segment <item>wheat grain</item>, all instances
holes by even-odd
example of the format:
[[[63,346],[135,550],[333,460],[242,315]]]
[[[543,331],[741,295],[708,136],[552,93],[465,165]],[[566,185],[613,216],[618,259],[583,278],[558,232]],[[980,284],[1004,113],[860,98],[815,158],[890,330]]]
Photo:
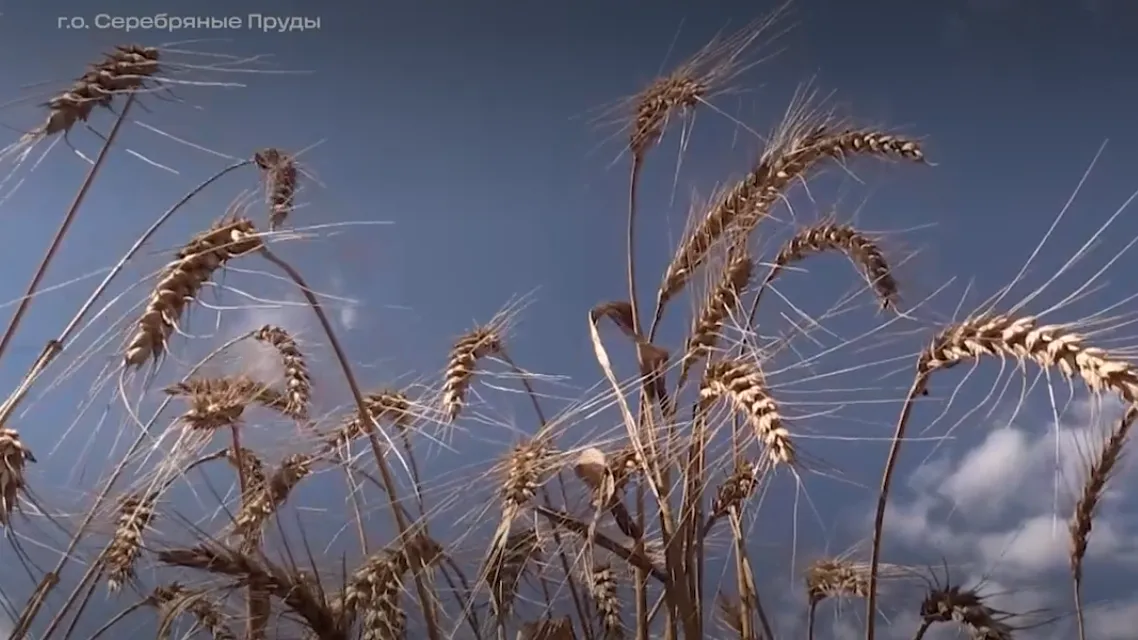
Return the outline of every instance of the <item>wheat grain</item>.
[[[287,500],[292,490],[312,472],[313,457],[305,454],[292,454],[284,459],[274,473],[254,492],[249,494],[249,499],[244,501],[234,520],[235,531],[244,538],[254,540],[259,538],[262,526]]]
[[[284,370],[286,404],[284,410],[286,414],[299,420],[307,419],[312,390],[307,364],[294,338],[283,328],[270,325],[265,325],[254,334],[255,339],[273,347],[280,355]]]
[[[509,533],[500,553],[493,556],[488,560],[486,573],[490,594],[492,610],[496,618],[503,624],[510,614],[518,588],[531,560],[540,559],[541,546],[537,531],[531,527]]]
[[[209,600],[201,593],[186,588],[179,583],[175,582],[167,585],[160,586],[152,592],[151,599],[160,609],[171,610],[170,615],[176,615],[183,608],[191,613],[202,628],[210,633],[215,640],[237,640],[237,636],[228,627],[225,623],[225,616],[218,604]]]
[[[710,250],[730,228],[738,227],[736,242],[741,242],[767,214],[770,208],[794,180],[802,179],[810,169],[825,159],[842,159],[853,154],[900,158],[922,163],[924,156],[919,142],[879,131],[858,129],[841,129],[829,124],[817,125],[805,135],[793,137],[788,141],[767,150],[750,173],[723,194],[719,200],[698,222],[667,267],[658,296],[658,311],[685,286],[696,269],[704,263]]]
[[[7,428],[0,428],[0,525],[5,527],[9,526],[11,513],[18,508],[20,494],[26,486],[25,467],[27,462],[36,462],[35,458],[31,452],[22,442],[18,431]]]
[[[115,96],[136,91],[144,86],[145,81],[159,72],[159,52],[157,48],[134,45],[120,45],[104,55],[104,59],[94,64],[65,92],[47,101],[49,113],[46,121],[35,131],[35,135],[49,136],[68,132],[77,122],[86,122],[95,107],[110,108]]]
[[[717,284],[704,302],[697,314],[687,341],[681,367],[681,380],[685,378],[691,367],[702,358],[707,356],[716,345],[723,322],[734,308],[738,306],[741,295],[749,282],[753,271],[753,261],[742,251],[728,260]]]
[[[294,209],[294,200],[298,182],[298,170],[292,157],[274,148],[268,148],[257,152],[254,156],[255,163],[262,169],[266,185],[267,200],[270,208],[269,223],[269,231],[276,231]]]
[[[224,218],[207,231],[196,236],[176,254],[175,260],[165,267],[126,348],[124,359],[127,366],[139,366],[151,358],[164,354],[169,339],[187,306],[197,295],[202,287],[228,260],[259,249],[262,244],[251,221],[236,216]]]
[[[458,417],[465,403],[466,393],[477,369],[478,361],[482,358],[498,353],[502,346],[501,337],[497,329],[491,325],[477,328],[469,332],[456,341],[450,352],[444,375],[442,398],[443,408],[446,420],[451,423]]]
[[[699,396],[705,401],[713,401],[722,398],[728,399],[737,411],[745,415],[757,438],[766,448],[769,459],[776,464],[795,464],[795,449],[789,432],[785,427],[776,402],[767,390],[761,370],[754,364],[739,360],[713,362],[707,368]]]
[[[871,238],[851,226],[829,222],[823,223],[800,229],[781,249],[774,260],[774,265],[765,281],[764,286],[773,281],[787,265],[802,260],[810,254],[832,251],[840,251],[862,270],[884,307],[896,307],[898,287],[882,251]]]
[[[924,378],[933,371],[952,367],[963,361],[988,356],[1012,358],[1017,361],[1031,361],[1044,368],[1057,370],[1067,379],[1080,378],[1092,393],[1099,394],[1108,389],[1117,393],[1130,404],[1138,397],[1138,370],[1131,363],[1102,349],[1087,345],[1083,336],[1063,325],[1041,325],[1033,316],[982,315],[950,326],[938,335],[922,354],[918,367]]]
[[[118,591],[124,583],[134,577],[134,566],[141,553],[142,536],[154,517],[154,503],[157,497],[153,495],[130,495],[121,501],[115,530],[104,560],[107,577],[107,586],[112,593]]]
[[[371,556],[353,574],[344,590],[343,603],[346,611],[362,614],[361,635],[362,640],[395,640],[406,635],[406,614],[400,602],[403,575],[419,566],[431,566],[441,558],[442,550],[435,542],[424,536],[416,536],[399,548],[380,552]]]

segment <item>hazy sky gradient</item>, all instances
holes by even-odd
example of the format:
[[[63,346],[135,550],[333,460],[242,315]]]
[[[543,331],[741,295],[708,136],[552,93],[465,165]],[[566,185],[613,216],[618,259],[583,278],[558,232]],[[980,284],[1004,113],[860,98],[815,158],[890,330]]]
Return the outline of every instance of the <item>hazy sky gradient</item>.
[[[0,1],[0,49],[5,53],[7,98],[36,97],[0,112],[9,140],[42,120],[34,104],[60,89],[103,49],[128,40],[152,45],[199,38],[230,39],[179,45],[183,49],[240,55],[273,54],[260,68],[311,74],[191,73],[189,79],[245,83],[248,87],[176,86],[186,105],[150,100],[132,118],[219,153],[242,157],[265,145],[297,150],[325,140],[302,158],[327,188],[309,184],[296,224],[390,220],[391,226],[353,227],[337,237],[280,246],[322,291],[360,300],[341,327],[369,385],[391,382],[409,370],[433,376],[454,336],[490,316],[514,295],[537,290],[510,345],[517,361],[541,372],[568,375],[579,392],[598,378],[583,318],[598,301],[624,297],[624,209],[627,169],[617,128],[596,122],[605,106],[640,89],[659,70],[693,52],[720,30],[739,27],[773,7],[753,3],[599,2],[240,3],[120,3],[54,2],[51,6]],[[727,116],[701,111],[672,200],[678,138],[670,135],[652,155],[643,187],[642,292],[652,292],[697,187],[700,194],[740,175],[761,145],[730,117],[764,134],[777,123],[796,88],[807,79],[857,120],[920,136],[933,167],[857,165],[857,178],[832,170],[810,201],[797,192],[794,214],[807,222],[835,208],[841,218],[882,233],[893,256],[917,255],[899,268],[905,300],[914,305],[955,277],[950,289],[923,308],[923,317],[952,315],[969,280],[975,290],[964,310],[1010,281],[1031,253],[1105,140],[1110,142],[1074,206],[1011,302],[1016,302],[1064,263],[1137,187],[1138,132],[1135,126],[1138,4],[1124,0],[1041,3],[1018,0],[935,2],[800,0],[782,24],[793,29],[762,50],[781,53],[739,79],[740,92],[716,102]],[[941,552],[959,561],[1001,558],[999,535],[1024,528],[1050,507],[1012,501],[1001,520],[974,504],[1005,499],[981,494],[957,472],[978,452],[1016,461],[1015,478],[997,475],[991,484],[1051,495],[1047,396],[1011,417],[1018,382],[1005,404],[967,419],[922,477],[944,480],[941,491],[913,480],[910,494],[897,495],[913,540],[926,541],[909,558],[936,564]],[[136,126],[128,126],[121,144],[179,172],[174,176],[121,151],[113,155],[48,278],[52,285],[109,266],[153,217],[227,162]],[[865,533],[863,518],[886,448],[883,442],[860,443],[848,456],[845,442],[813,440],[809,452],[846,473],[858,487],[808,475],[806,491],[826,520],[824,527],[800,504],[799,530],[780,529],[777,544],[798,534],[803,553],[840,550]],[[61,143],[2,207],[9,235],[0,300],[17,299],[86,166]],[[140,16],[159,14],[223,16],[256,14],[320,16],[321,30],[306,33],[138,32],[57,29],[57,17]],[[7,389],[97,281],[91,279],[39,300],[0,370]],[[219,184],[159,235],[133,279],[162,264],[157,253],[177,245],[254,182],[248,174]],[[19,426],[35,451],[50,450],[60,438],[49,425],[69,422],[90,379],[83,377],[32,405]],[[1070,293],[1138,233],[1138,220],[1126,212],[1083,264],[1029,309],[1041,311]],[[795,275],[784,293],[803,308],[821,312],[854,285],[844,264],[833,279]],[[1124,254],[1100,289],[1062,312],[1066,321],[1122,300],[1131,293],[1131,256]],[[812,433],[886,437],[895,404],[852,412],[854,423],[821,417]],[[883,351],[848,349],[819,366],[822,373],[918,348],[928,331]],[[1065,568],[1013,576],[1058,597],[1046,603],[1067,611]],[[236,326],[276,317],[315,330],[305,311],[231,313]],[[1119,542],[1117,591],[1134,582],[1136,549]],[[828,328],[853,337],[878,320],[861,308]],[[782,483],[763,510],[793,507],[793,483]],[[502,419],[529,431],[525,405],[499,407]],[[1118,511],[1118,538],[1134,535],[1138,510]],[[66,471],[74,454],[65,446],[39,466]],[[96,136],[77,130],[70,142],[89,156],[98,150]],[[944,506],[948,498],[973,500],[972,521]],[[933,444],[913,443],[906,474],[924,460]],[[979,402],[988,390],[982,379],[965,385]],[[332,365],[328,348],[313,347],[322,367]],[[796,413],[817,412],[798,391]],[[911,366],[906,359],[872,373],[876,376]],[[1085,412],[1063,417],[1065,425],[1088,421]],[[484,439],[508,442],[512,436],[502,429]],[[952,425],[966,410],[957,406],[942,426]],[[110,116],[100,114],[94,126],[105,133]],[[803,370],[787,370],[775,379],[802,377]],[[990,431],[1010,423],[1023,431]],[[1114,582],[1095,598],[1115,595]],[[48,87],[14,88],[48,80]]]

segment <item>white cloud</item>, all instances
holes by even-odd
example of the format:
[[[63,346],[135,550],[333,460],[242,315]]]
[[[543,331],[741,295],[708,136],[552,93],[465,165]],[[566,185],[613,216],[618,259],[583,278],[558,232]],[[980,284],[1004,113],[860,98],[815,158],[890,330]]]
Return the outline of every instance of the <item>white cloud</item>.
[[[1136,635],[1135,630],[1138,625],[1138,598],[1126,602],[1113,604],[1094,608],[1088,616],[1088,636],[1102,640],[1132,640]]]

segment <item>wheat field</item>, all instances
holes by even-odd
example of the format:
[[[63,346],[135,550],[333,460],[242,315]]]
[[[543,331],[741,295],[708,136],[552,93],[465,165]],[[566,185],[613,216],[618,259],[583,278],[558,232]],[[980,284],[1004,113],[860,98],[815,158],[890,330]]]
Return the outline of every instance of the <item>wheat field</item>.
[[[616,292],[579,311],[579,335],[545,334],[525,319],[541,293],[519,293],[446,344],[415,346],[439,352],[440,369],[399,373],[379,382],[343,339],[338,298],[315,289],[289,256],[299,245],[339,241],[303,202],[320,183],[302,150],[258,147],[172,203],[94,278],[67,284],[78,304],[8,392],[0,413],[0,524],[5,532],[3,602],[13,638],[211,637],[221,639],[569,639],[1010,638],[1093,637],[1095,519],[1125,458],[1130,429],[1138,414],[1138,366],[1127,335],[1129,287],[1117,304],[1071,318],[1063,315],[1098,277],[1068,287],[1056,305],[1036,301],[1079,255],[1065,256],[1039,284],[1019,277],[985,300],[959,304],[952,315],[927,310],[948,287],[923,287],[897,235],[870,229],[837,206],[810,217],[812,183],[874,166],[899,177],[937,171],[936,141],[903,130],[870,125],[834,105],[814,82],[801,85],[770,130],[749,138],[759,150],[749,164],[692,200],[685,225],[662,269],[643,256],[643,236],[662,224],[645,205],[645,172],[672,159],[672,141],[698,135],[697,118],[731,118],[717,105],[762,63],[765,49],[786,27],[785,7],[711,42],[602,112],[627,173],[627,199],[602,233],[625,247],[623,272],[610,274]],[[972,416],[1024,406],[1029,396],[1059,407],[1077,397],[1103,425],[1061,455],[1077,474],[1055,498],[1067,576],[1064,608],[1011,610],[952,555],[915,557],[893,542],[904,514],[890,499],[908,489],[897,469],[913,442],[933,433],[946,439]],[[80,185],[55,185],[76,195],[0,339],[0,358],[7,358],[73,220],[90,207],[106,156],[121,151],[116,136],[132,110],[178,108],[156,99],[172,86],[191,91],[225,84],[183,50],[125,43],[75,67],[86,71],[42,106],[42,123],[1,151],[9,190],[40,154],[82,127],[109,125]],[[798,525],[810,525],[818,481],[846,481],[868,499],[860,540],[844,549],[799,548]],[[514,345],[522,333],[532,340],[585,343],[595,378],[571,383],[520,356]],[[317,327],[304,335],[270,322],[220,336],[212,317],[285,299]],[[59,442],[39,435],[27,408],[60,397],[66,388],[75,391],[75,419]],[[154,234],[175,217],[198,230],[173,248],[154,245]],[[75,475],[64,482],[36,468],[48,452],[74,460]],[[823,306],[798,307],[797,289],[839,292]],[[865,405],[884,416],[872,433],[847,415]],[[128,283],[127,269],[159,254],[160,266]],[[205,194],[230,202],[222,211],[196,207]],[[834,332],[827,324],[852,316],[858,331]],[[854,461],[874,474],[856,479],[843,469]],[[1108,232],[1112,217],[1086,242],[1089,248]],[[973,394],[953,404],[962,386]]]

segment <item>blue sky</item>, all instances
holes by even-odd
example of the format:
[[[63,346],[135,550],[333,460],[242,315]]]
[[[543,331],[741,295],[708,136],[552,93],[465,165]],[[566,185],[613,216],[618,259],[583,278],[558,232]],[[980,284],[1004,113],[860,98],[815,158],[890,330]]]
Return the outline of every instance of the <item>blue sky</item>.
[[[501,3],[278,3],[242,6],[238,13],[320,16],[321,30],[301,33],[135,32],[57,29],[57,17],[156,14],[150,3],[20,5],[0,1],[3,52],[27,63],[8,65],[6,99],[39,96],[0,112],[9,140],[40,121],[41,91],[58,91],[102,50],[126,40],[154,44],[201,38],[230,38],[177,48],[236,55],[274,54],[261,68],[311,74],[191,72],[187,78],[248,86],[177,86],[185,105],[151,100],[131,118],[215,152],[198,151],[136,124],[129,125],[47,279],[55,285],[111,265],[154,217],[227,161],[267,145],[297,150],[324,141],[302,157],[324,186],[308,183],[295,225],[390,221],[384,226],[351,226],[279,248],[322,291],[358,301],[337,306],[340,327],[368,386],[435,374],[454,335],[489,317],[514,295],[536,291],[510,342],[513,357],[529,369],[567,377],[548,392],[579,397],[599,379],[583,318],[598,301],[623,297],[625,160],[613,164],[621,142],[593,121],[603,107],[638,90],[660,69],[692,53],[721,29],[739,26],[768,10],[750,3]],[[931,334],[934,318],[951,316],[971,280],[965,311],[1013,279],[1108,138],[1086,186],[1008,303],[1017,302],[1061,266],[1132,193],[1138,134],[1131,124],[1138,87],[1131,79],[1138,50],[1125,39],[1138,14],[1125,0],[1084,0],[1047,8],[1021,0],[935,2],[800,0],[782,24],[794,28],[761,51],[782,53],[739,79],[740,92],[716,103],[725,113],[762,133],[774,127],[798,85],[806,79],[858,120],[922,137],[934,168],[856,163],[856,176],[831,170],[806,199],[800,188],[792,201],[797,219],[810,221],[831,210],[879,234],[900,266],[901,294],[913,305],[951,284],[919,310],[920,324],[896,324],[821,359],[814,372],[776,362],[772,378],[812,439],[806,449],[849,482],[807,473],[806,492],[823,519],[799,504],[798,527],[766,530],[773,547],[797,538],[799,555],[841,550],[861,537],[886,443],[827,440],[826,436],[886,438],[911,361],[885,359],[913,353]],[[966,405],[984,400],[997,372],[991,363],[970,379],[926,437],[962,421],[951,442],[913,442],[906,450],[890,548],[904,561],[937,564],[942,553],[971,579],[989,572],[1018,607],[1069,610],[1062,535],[1051,536],[1054,418],[1047,394],[1035,387],[1017,413],[1017,388],[968,417]],[[643,187],[642,293],[654,287],[696,190],[702,195],[742,173],[761,143],[726,117],[703,111],[674,186],[678,139],[670,135],[651,156]],[[60,143],[2,206],[10,242],[0,300],[18,298],[87,165]],[[73,466],[86,424],[61,437],[113,344],[76,375],[26,406],[18,426],[35,451],[51,450],[34,473],[63,496],[81,496],[102,470],[91,453]],[[1121,496],[1106,507],[1096,600],[1111,598],[1118,606],[1097,613],[1097,639],[1121,638],[1138,616],[1134,591],[1136,513]],[[42,346],[97,282],[89,279],[38,299],[0,369],[0,382],[11,388]],[[773,327],[792,306],[819,313],[856,284],[847,265],[823,260],[816,272],[788,275],[766,312]],[[160,233],[124,280],[137,280],[162,264],[161,255],[212,218],[255,180],[249,174],[224,180]],[[1075,290],[1138,234],[1134,216],[1124,212],[1080,263],[1027,309],[1042,311]],[[337,375],[306,310],[281,306],[224,311],[223,335],[273,320],[302,334],[325,376]],[[1129,311],[1131,255],[1123,253],[1090,296],[1055,313],[1064,322],[1122,301],[1115,316]],[[882,322],[866,305],[823,323],[838,336],[853,337]],[[501,393],[485,412],[523,431],[530,430],[526,406]],[[868,386],[892,404],[839,404],[840,391],[809,401],[815,390]],[[1081,403],[1058,420],[1074,440],[1097,417]],[[499,447],[481,444],[472,450],[439,454],[439,469],[493,454]],[[779,480],[762,510],[794,508],[795,484]],[[248,273],[225,283],[253,282],[266,296],[295,300],[284,285]],[[169,14],[235,15],[228,4],[179,3]],[[77,130],[70,142],[88,156],[98,148],[95,135]],[[516,435],[500,427],[477,433],[475,440],[509,443]],[[790,576],[784,557],[759,544],[775,575]],[[1124,327],[1098,336],[1111,347],[1131,347]],[[1035,632],[1042,638],[1071,636],[1065,622]],[[215,319],[206,312],[194,317],[193,331],[207,333]],[[333,388],[321,401],[328,411],[347,398]],[[202,339],[184,351],[190,360],[211,343]],[[178,173],[158,168],[122,151],[128,148]],[[903,638],[912,625],[901,617],[893,627]],[[772,598],[787,588],[782,578],[771,580]],[[954,374],[946,374],[939,397],[949,396]],[[917,416],[928,425],[941,411],[936,407]],[[110,117],[102,113],[93,126],[106,132]],[[249,307],[230,291],[222,301]]]

